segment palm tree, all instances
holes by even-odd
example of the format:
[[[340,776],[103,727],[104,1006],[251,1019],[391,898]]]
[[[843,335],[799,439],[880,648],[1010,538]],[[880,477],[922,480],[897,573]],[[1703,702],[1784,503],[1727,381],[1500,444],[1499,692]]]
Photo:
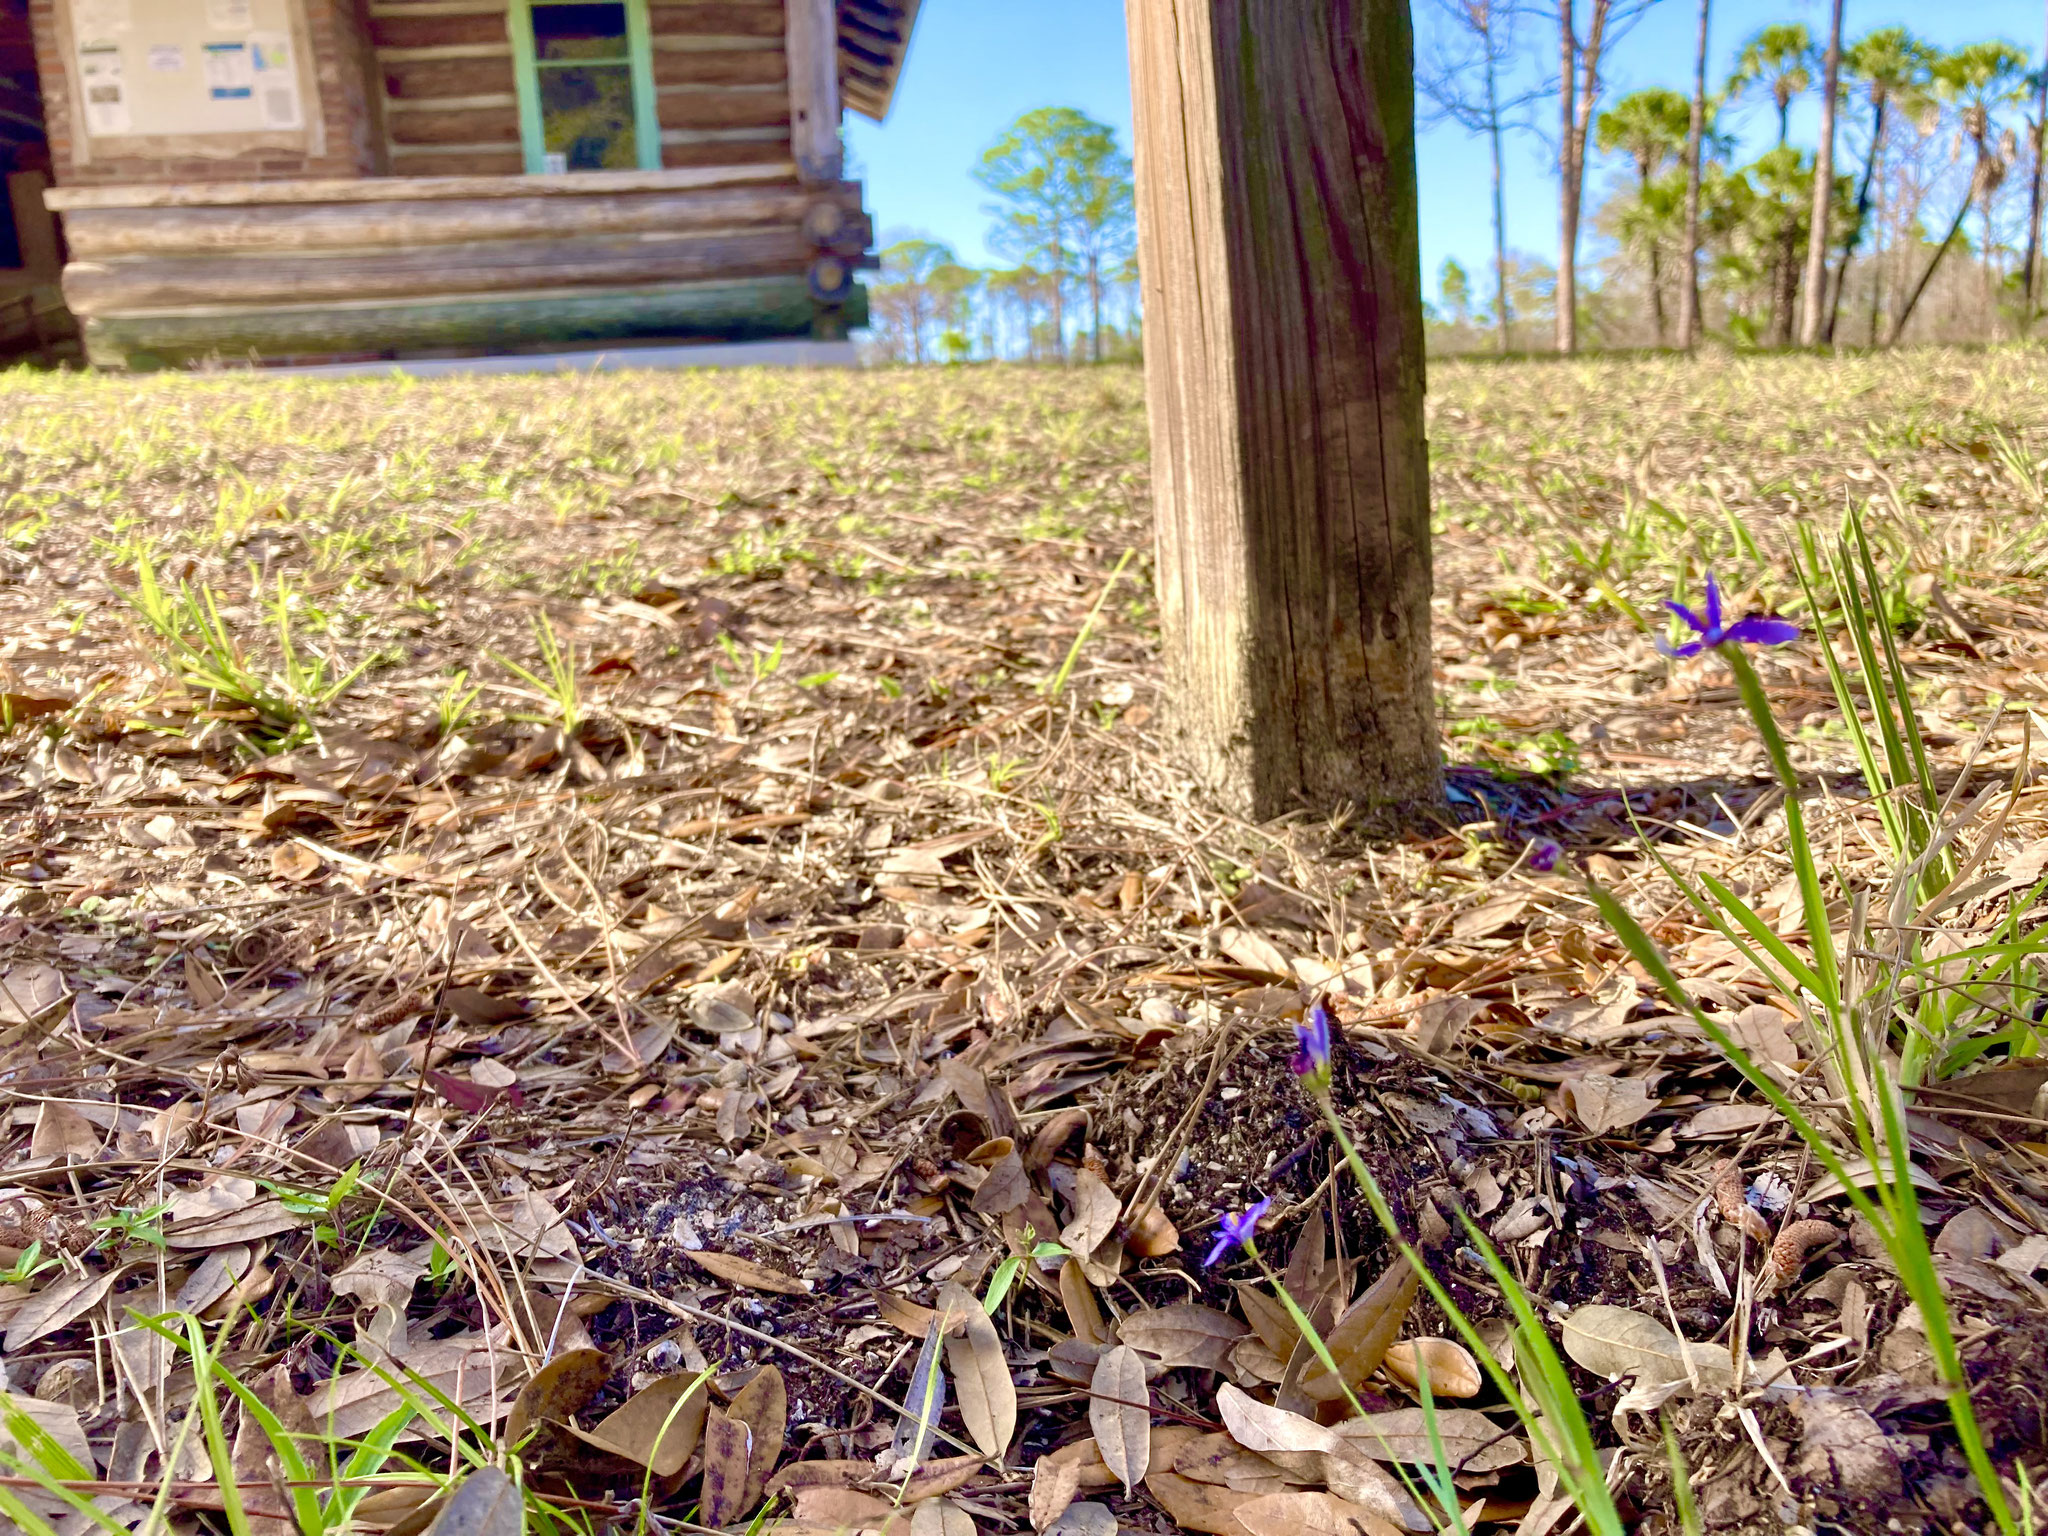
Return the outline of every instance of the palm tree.
[[[1999,130],[1998,112],[2023,99],[2029,81],[2027,56],[2015,46],[1998,40],[1970,44],[1935,61],[1931,73],[1937,95],[1957,109],[1961,131],[1974,148],[1976,158],[1971,180],[1950,227],[1890,330],[1894,339],[1902,335],[1914,309],[1959,232],[1973,201],[1980,201],[1985,234],[1984,246],[1988,300],[1993,246],[1992,198],[2009,169],[2009,149]]]
[[[1871,135],[1852,220],[1847,229],[1834,282],[1833,301],[1824,339],[1832,343],[1848,268],[1870,219],[1874,195],[1882,196],[1882,171],[1889,111],[1895,106],[1907,117],[1916,116],[1926,105],[1937,50],[1896,26],[1875,30],[1847,46],[1842,63],[1850,78],[1862,86],[1871,109]],[[1871,339],[1876,338],[1878,308],[1881,300],[1881,271],[1873,271]],[[1876,224],[1883,228],[1883,210],[1879,208]]]
[[[1624,216],[1626,242],[1646,252],[1650,299],[1657,346],[1665,345],[1665,320],[1662,296],[1661,249],[1669,221],[1667,209],[1651,217],[1651,184],[1667,163],[1682,156],[1690,134],[1692,104],[1680,94],[1660,87],[1633,92],[1599,115],[1595,130],[1596,145],[1602,152],[1627,154],[1638,172],[1637,217]]]
[[[1793,101],[1812,87],[1815,50],[1809,31],[1802,23],[1765,25],[1742,46],[1724,94],[1732,101],[1751,85],[1767,83],[1779,120],[1777,144],[1785,145],[1789,131],[1789,110]]]

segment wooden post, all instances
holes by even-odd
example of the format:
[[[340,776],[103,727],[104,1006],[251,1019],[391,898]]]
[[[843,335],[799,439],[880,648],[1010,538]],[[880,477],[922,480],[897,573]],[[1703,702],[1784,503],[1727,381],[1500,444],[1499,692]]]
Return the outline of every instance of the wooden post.
[[[1188,766],[1233,808],[1261,819],[1295,809],[1396,808],[1436,803],[1442,794],[1431,674],[1429,521],[1411,32],[1407,0],[1127,0],[1134,92],[1140,247],[1161,603],[1175,734]]]
[[[35,280],[54,283],[58,280],[63,265],[55,217],[44,205],[43,194],[49,185],[49,177],[39,170],[9,173],[5,179],[5,188],[20,246],[23,269]]]
[[[790,94],[792,153],[803,184],[820,185],[837,183],[841,176],[840,124],[841,120],[836,0],[786,0],[786,56]]]

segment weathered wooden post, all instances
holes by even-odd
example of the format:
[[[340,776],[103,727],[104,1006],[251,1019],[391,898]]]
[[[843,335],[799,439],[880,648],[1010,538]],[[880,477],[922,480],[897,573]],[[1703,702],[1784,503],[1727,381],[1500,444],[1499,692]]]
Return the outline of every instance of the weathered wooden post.
[[[1429,517],[1409,0],[1127,0],[1134,93],[1140,252],[1161,600],[1175,729],[1190,768],[1238,810],[1263,819],[1293,809],[1400,808],[1436,802],[1442,794],[1431,671]]]

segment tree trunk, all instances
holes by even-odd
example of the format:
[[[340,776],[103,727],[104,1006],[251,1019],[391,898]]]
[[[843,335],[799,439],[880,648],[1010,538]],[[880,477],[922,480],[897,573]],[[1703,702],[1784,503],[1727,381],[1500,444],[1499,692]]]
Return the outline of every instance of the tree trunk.
[[[1812,347],[1819,344],[1826,298],[1827,251],[1833,184],[1833,168],[1844,0],[1833,0],[1829,38],[1824,61],[1820,125],[1804,278],[1804,295],[1799,338],[1801,346]]]
[[[2028,231],[2022,280],[2023,308],[2027,329],[2031,329],[2036,316],[2035,299],[2044,184],[2043,150],[2048,141],[2048,68],[2038,73],[2035,120],[2032,133],[2034,157],[2029,206]]]
[[[1653,321],[1655,344],[1660,349],[1666,345],[1666,317],[1662,294],[1661,253],[1659,244],[1653,239],[1648,252],[1649,295]]]
[[[1569,354],[1576,352],[1576,256],[1580,199],[1575,193],[1580,184],[1575,167],[1576,90],[1579,55],[1575,27],[1575,0],[1557,0],[1560,26],[1560,114],[1559,164],[1560,186],[1560,249],[1555,288],[1555,343],[1558,353]]]
[[[1699,234],[1710,0],[1700,0],[1694,84],[1686,152],[1687,184],[1685,201],[1684,268],[1680,288],[1679,345],[1689,350],[1697,346],[1701,330],[1700,295],[1698,274]]]
[[[1511,318],[1509,306],[1505,233],[1504,182],[1501,115],[1498,101],[1496,64],[1494,56],[1489,14],[1489,29],[1484,39],[1486,50],[1486,87],[1492,175],[1492,205],[1496,290],[1494,307],[1497,329],[1497,351],[1505,355],[1511,348]]]
[[[1960,233],[1966,216],[1974,201],[1974,196],[1966,196],[1960,205],[1946,235],[1909,295],[1889,330],[1890,341],[1896,342],[1903,334],[1921,297],[1942,261]]]
[[[1828,344],[1833,344],[1848,273],[1854,255],[1859,246],[1871,209],[1873,181],[1881,162],[1887,98],[1879,93],[1874,100],[1871,146],[1859,187],[1854,218],[1845,238],[1841,257],[1832,287],[1830,310],[1823,339]]]
[[[1793,311],[1796,302],[1799,270],[1796,222],[1789,208],[1773,268],[1773,296],[1769,344],[1775,347],[1789,346],[1794,336]]]
[[[1091,252],[1088,259],[1088,278],[1091,306],[1091,361],[1099,365],[1102,360],[1102,296],[1099,253]]]
[[[1431,671],[1428,467],[1423,427],[1423,331],[1414,138],[1413,43],[1407,0],[1128,0],[1148,389],[1158,538],[1158,586],[1176,747],[1195,773],[1239,813],[1265,818],[1296,808],[1420,806],[1440,802],[1441,780]]]

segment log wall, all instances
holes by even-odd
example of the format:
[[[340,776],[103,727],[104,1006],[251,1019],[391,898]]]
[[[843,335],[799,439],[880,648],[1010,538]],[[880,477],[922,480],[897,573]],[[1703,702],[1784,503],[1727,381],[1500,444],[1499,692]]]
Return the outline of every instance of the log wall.
[[[389,168],[397,175],[518,175],[523,169],[513,58],[504,0],[371,0],[368,24],[383,88],[383,120]],[[650,0],[649,14],[663,166],[672,168],[778,164],[790,160],[790,124],[782,0]]]
[[[557,340],[586,339],[602,318],[624,336],[786,334],[843,329],[861,294],[849,279],[872,241],[858,183],[802,186],[785,164],[646,172],[53,190],[48,199],[63,215],[72,255],[62,285],[97,362],[163,361],[201,355],[208,344],[227,357],[306,354],[314,337],[353,337],[345,351],[408,346],[407,338],[431,333],[437,346],[494,347],[510,336],[547,336],[547,315],[575,321]],[[766,312],[736,319],[732,292],[751,283],[776,296]],[[800,325],[787,319],[790,287],[807,296]],[[645,313],[634,311],[632,294],[650,295]],[[477,331],[464,340],[464,316],[476,319]]]

